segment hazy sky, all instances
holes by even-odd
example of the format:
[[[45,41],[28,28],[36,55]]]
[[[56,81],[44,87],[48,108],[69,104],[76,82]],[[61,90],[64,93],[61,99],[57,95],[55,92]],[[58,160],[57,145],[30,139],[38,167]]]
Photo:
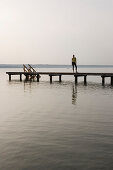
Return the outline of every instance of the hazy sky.
[[[71,64],[71,58],[74,53],[77,58],[78,64],[113,64],[113,0],[0,0],[0,63],[7,64],[13,63],[24,64],[22,63],[41,64]]]

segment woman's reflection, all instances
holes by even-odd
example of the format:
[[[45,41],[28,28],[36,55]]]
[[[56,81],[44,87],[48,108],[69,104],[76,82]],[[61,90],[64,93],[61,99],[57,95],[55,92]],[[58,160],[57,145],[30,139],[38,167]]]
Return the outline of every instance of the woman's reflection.
[[[73,83],[72,90],[72,104],[75,105],[76,104],[77,94],[77,86],[74,84]]]

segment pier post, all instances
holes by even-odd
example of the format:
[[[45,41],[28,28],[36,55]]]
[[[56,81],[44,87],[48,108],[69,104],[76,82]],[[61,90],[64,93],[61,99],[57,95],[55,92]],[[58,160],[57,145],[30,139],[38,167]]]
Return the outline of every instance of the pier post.
[[[59,82],[61,82],[61,75],[59,75]]]
[[[76,85],[78,81],[78,77],[76,76],[75,76],[75,83]]]
[[[84,79],[84,85],[88,84],[87,83],[87,79],[86,78],[87,76],[85,74]]]
[[[22,74],[20,74],[20,81],[22,81]]]
[[[52,83],[52,75],[50,75],[50,83]]]
[[[29,75],[26,75],[26,81],[30,80],[29,79]]]
[[[111,86],[113,86],[113,76],[111,76]]]
[[[9,81],[11,81],[11,74],[9,74]]]
[[[102,76],[102,84],[104,87],[105,83],[105,78],[106,77]]]
[[[39,82],[39,79],[40,77],[38,73],[37,78],[37,82]]]

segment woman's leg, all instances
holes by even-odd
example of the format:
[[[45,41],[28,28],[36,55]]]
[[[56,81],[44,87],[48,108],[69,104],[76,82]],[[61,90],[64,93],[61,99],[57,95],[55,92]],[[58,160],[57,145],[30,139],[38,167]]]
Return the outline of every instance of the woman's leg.
[[[73,73],[74,71],[74,64],[72,63]]]
[[[76,73],[77,71],[77,66],[75,62]]]

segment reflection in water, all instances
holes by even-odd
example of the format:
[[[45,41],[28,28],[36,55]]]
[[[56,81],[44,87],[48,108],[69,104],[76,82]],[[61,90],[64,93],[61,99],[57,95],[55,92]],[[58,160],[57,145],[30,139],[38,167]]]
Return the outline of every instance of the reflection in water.
[[[73,83],[72,90],[72,104],[75,105],[76,104],[77,96],[77,86],[74,84]]]
[[[31,85],[32,87],[31,81],[28,81],[24,80],[24,92],[26,92],[26,89],[29,89],[31,92]],[[27,84],[27,87],[26,86]]]

